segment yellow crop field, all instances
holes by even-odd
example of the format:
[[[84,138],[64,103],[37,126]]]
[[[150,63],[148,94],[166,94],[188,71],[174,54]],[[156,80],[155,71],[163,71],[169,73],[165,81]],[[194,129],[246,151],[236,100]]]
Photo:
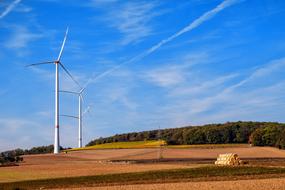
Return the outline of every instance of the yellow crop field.
[[[156,148],[160,146],[163,146],[168,148],[181,149],[188,149],[197,148],[201,149],[206,148],[204,149],[221,148],[232,148],[236,147],[237,149],[238,147],[245,148],[250,146],[247,144],[207,144],[187,145],[167,145],[167,143],[163,140],[150,140],[148,141],[143,141],[123,142],[117,142],[101,144],[86,147],[80,148],[75,148],[67,150],[66,151],[66,152],[73,151],[89,150],[104,149],[135,149],[152,148]]]
[[[166,142],[162,140],[158,140],[160,141],[143,141],[125,142],[118,142],[101,144],[80,148],[74,148],[66,151],[74,151],[85,150],[102,149],[129,149],[146,148],[155,148],[164,145],[166,145]]]

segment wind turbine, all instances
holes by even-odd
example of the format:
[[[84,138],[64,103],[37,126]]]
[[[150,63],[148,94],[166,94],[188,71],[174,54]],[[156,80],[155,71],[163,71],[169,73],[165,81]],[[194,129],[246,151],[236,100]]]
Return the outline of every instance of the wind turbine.
[[[77,96],[78,96],[78,116],[64,115],[60,115],[62,116],[69,117],[73,118],[78,119],[78,148],[82,148],[82,119],[85,114],[85,113],[89,112],[90,106],[88,106],[82,113],[82,105],[84,101],[83,98],[82,94],[85,89],[86,88],[82,88],[79,92],[70,91],[62,90],[60,92],[73,94]]]
[[[60,151],[60,146],[59,127],[59,64],[62,68],[67,74],[76,84],[80,86],[79,84],[64,66],[61,62],[61,59],[65,44],[67,38],[68,30],[68,26],[65,33],[65,34],[60,51],[57,59],[53,61],[48,61],[36,63],[28,65],[26,66],[35,66],[45,64],[55,64],[55,127],[54,146],[54,154],[58,154]]]

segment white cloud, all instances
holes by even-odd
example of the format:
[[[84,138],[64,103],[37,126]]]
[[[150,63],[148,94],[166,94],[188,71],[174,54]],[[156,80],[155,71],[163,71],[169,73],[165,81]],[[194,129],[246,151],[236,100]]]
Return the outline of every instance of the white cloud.
[[[1,19],[8,15],[21,1],[22,0],[16,0],[14,1],[9,5],[6,7],[2,13],[0,13],[0,19]]]
[[[27,6],[22,3],[18,5],[14,10],[16,12],[24,13],[28,13],[32,11],[33,10],[32,7]]]
[[[224,84],[232,79],[236,78],[239,75],[237,74],[230,74],[228,75],[227,75],[216,78],[206,81],[200,83],[195,86],[187,86],[189,87],[183,86],[183,85],[177,88],[173,89],[170,93],[171,96],[184,96],[182,95],[189,96],[193,96],[197,95],[206,94],[204,93],[210,91],[212,92],[220,89]]]
[[[258,68],[254,70],[255,71],[251,73],[250,76],[249,76],[235,85],[229,88],[229,90],[236,88],[237,88],[244,85],[249,82],[265,76],[270,74],[274,72],[276,73],[280,71],[281,71],[282,67],[284,67],[285,65],[285,58],[280,58],[282,59],[274,60],[272,61],[268,63],[268,64]]]
[[[141,55],[144,57],[152,53],[157,50],[162,46],[165,44],[170,42],[187,32],[188,32],[196,28],[205,22],[213,17],[221,11],[233,5],[239,1],[235,0],[225,0],[213,9],[209,11],[204,13],[204,14],[192,22],[187,26],[182,29],[169,37],[161,41],[146,51],[144,55]]]
[[[109,94],[110,101],[111,103],[115,103],[123,105],[123,106],[129,110],[133,110],[134,111],[138,106],[138,104],[130,99],[128,93],[129,93],[127,89],[118,88],[110,91],[110,96]]]
[[[36,40],[42,37],[42,34],[38,34],[30,32],[25,26],[14,26],[13,29],[14,29],[11,37],[6,41],[5,45],[7,48],[16,49],[24,48],[28,46],[31,42]]]
[[[259,106],[261,101],[256,101],[257,97],[265,95],[265,99],[273,96],[269,91],[277,88],[272,88],[279,83],[280,78],[276,77],[275,76],[274,80],[267,84],[262,82],[264,80],[268,80],[271,75],[275,75],[279,72],[281,67],[285,67],[285,58],[281,58],[283,59],[274,60],[265,65],[254,70],[249,76],[237,83],[229,86],[222,86],[223,89],[214,93],[213,94],[213,90],[205,89],[207,91],[212,91],[206,98],[196,99],[194,102],[194,107],[193,111],[199,113],[197,112],[202,112],[210,109],[218,103],[221,103],[225,105],[235,103],[233,104],[242,105],[247,104],[251,101],[251,106],[254,106],[254,103]],[[248,85],[252,85],[255,87],[245,88],[240,88]],[[231,74],[230,77],[226,77],[225,79],[232,79]],[[215,80],[212,81],[215,83]]]
[[[241,91],[239,90],[231,92],[224,93],[223,96],[217,97],[211,101],[217,101],[219,98],[221,102],[215,112],[204,117],[204,122],[220,122],[240,120],[268,121],[275,121],[284,122],[284,118],[279,116],[284,114],[282,114],[282,110],[284,110],[285,106],[283,99],[284,99],[284,95],[282,93],[285,89],[285,81],[281,81],[268,87],[263,87],[258,89],[254,89],[250,91]]]
[[[44,144],[48,144],[52,138],[52,133],[50,133],[52,129],[53,128],[48,128],[44,125],[31,120],[26,118],[10,117],[6,117],[8,118],[0,118],[0,121],[1,131],[5,131],[5,133],[0,133],[0,151],[1,151],[18,148],[31,148],[32,146],[43,145],[38,143],[40,142]]]
[[[33,126],[37,125],[37,124],[31,121],[22,119],[14,118],[0,118],[0,124],[2,129],[4,130],[15,131],[23,127],[23,126],[30,125],[28,126]]]
[[[153,53],[159,49],[164,45],[170,42],[187,32],[189,32],[202,24],[206,21],[212,18],[217,14],[223,10],[239,2],[236,0],[225,0],[213,9],[204,13],[203,15],[196,19],[185,27],[180,30],[167,38],[166,38],[162,40],[161,41],[145,51],[129,60],[117,65],[110,69],[93,78],[90,79],[88,84],[108,75],[113,72],[117,70],[124,65],[136,62],[144,58]]]
[[[172,93],[171,100],[169,103],[162,108],[161,112],[168,113],[167,116],[172,122],[176,126],[186,125],[190,123],[195,124],[202,124],[216,122],[221,122],[239,120],[247,120],[266,121],[276,119],[275,121],[284,121],[283,117],[280,117],[283,109],[285,108],[284,99],[285,81],[280,77],[272,77],[270,76],[283,75],[284,77],[284,71],[285,63],[284,58],[272,61],[265,65],[256,69],[247,77],[234,84],[231,80],[242,75],[237,74],[219,77],[210,81],[201,83],[201,88],[195,87],[199,90],[192,86],[192,90],[181,93]],[[193,90],[200,92],[193,96]],[[187,98],[186,93],[190,93]],[[204,95],[200,96],[202,92]],[[266,83],[262,81],[268,81]]]
[[[126,45],[132,43],[136,43],[140,41],[151,34],[153,31],[152,27],[150,23],[154,17],[155,17],[163,13],[157,10],[155,12],[154,9],[158,6],[156,2],[152,1],[129,1],[117,3],[118,2],[113,0],[109,1],[101,1],[95,0],[97,1],[92,1],[92,6],[97,8],[98,7],[103,8],[106,12],[105,18],[103,20],[107,23],[109,23],[109,26],[114,28],[118,30],[122,35],[121,45]]]
[[[156,69],[146,73],[144,76],[145,79],[150,82],[158,86],[165,87],[170,87],[181,83],[184,82],[185,78],[185,73],[179,68],[171,66],[171,67]]]
[[[123,6],[119,12],[115,11],[109,16],[111,17],[113,22],[112,25],[116,28],[124,35],[122,43],[124,45],[135,42],[137,42],[144,38],[148,36],[152,33],[152,29],[149,23],[153,17],[157,16],[159,14],[155,14],[153,10],[156,6],[153,2],[128,2]]]
[[[37,116],[39,116],[47,118],[51,118],[53,115],[54,114],[50,111],[40,111],[34,114]]]
[[[168,63],[163,66],[151,70],[143,73],[141,76],[141,78],[147,81],[152,83],[157,86],[164,87],[173,87],[177,85],[183,85],[189,75],[191,75],[191,67],[195,66],[196,65],[206,63],[209,61],[209,57],[207,53],[206,52],[202,52],[200,53],[193,53],[185,55],[183,58],[177,59],[172,61],[168,61]]]

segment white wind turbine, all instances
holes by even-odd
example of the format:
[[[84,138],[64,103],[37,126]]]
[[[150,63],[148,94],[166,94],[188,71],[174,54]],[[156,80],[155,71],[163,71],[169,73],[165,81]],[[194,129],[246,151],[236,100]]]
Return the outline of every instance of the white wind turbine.
[[[60,146],[59,127],[59,64],[62,68],[75,83],[79,86],[80,86],[79,84],[64,66],[61,62],[61,59],[63,51],[67,37],[68,32],[68,28],[67,27],[66,31],[62,44],[59,54],[57,59],[53,61],[48,61],[32,64],[26,66],[35,66],[45,64],[55,64],[55,127],[54,146],[54,154],[58,154],[60,151]]]
[[[82,105],[84,101],[82,95],[85,88],[83,88],[78,92],[70,91],[66,91],[64,90],[60,91],[60,92],[73,94],[77,96],[78,96],[78,116],[66,115],[62,114],[61,116],[69,117],[73,118],[78,119],[78,148],[82,148],[82,120],[84,115],[90,110],[90,106],[88,106],[82,113]]]

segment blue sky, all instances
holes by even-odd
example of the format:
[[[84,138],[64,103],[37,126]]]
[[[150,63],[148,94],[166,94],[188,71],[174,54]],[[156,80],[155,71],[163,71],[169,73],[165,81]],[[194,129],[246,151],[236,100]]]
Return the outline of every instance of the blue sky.
[[[54,65],[45,65],[27,69],[25,65],[41,61],[52,60],[57,57],[66,27],[69,26],[69,33],[64,52],[62,62],[82,85],[92,78],[84,94],[85,106],[92,105],[91,112],[85,115],[83,123],[84,144],[97,137],[129,132],[182,126],[242,120],[284,122],[285,98],[285,2],[281,0],[166,0],[125,1],[115,0],[5,0],[0,2],[0,58],[2,67],[0,77],[0,113],[0,151],[18,147],[24,148],[52,144],[54,132]],[[61,118],[60,123],[61,145],[65,147],[75,147],[77,143],[77,121],[70,118]],[[60,97],[60,114],[77,115],[77,98],[63,93]],[[60,77],[60,89],[65,90],[78,90],[77,86],[61,70]]]

